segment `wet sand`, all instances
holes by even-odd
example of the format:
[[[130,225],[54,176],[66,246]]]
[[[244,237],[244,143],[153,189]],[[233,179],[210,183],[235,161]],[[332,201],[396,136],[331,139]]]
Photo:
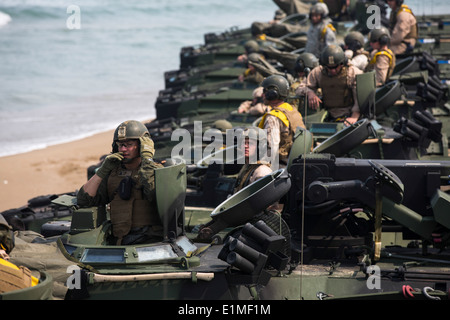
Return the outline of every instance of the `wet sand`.
[[[52,146],[42,149],[16,155],[0,157],[0,212],[6,210],[19,207],[26,205],[28,200],[37,196],[52,194],[58,194],[77,190],[87,181],[87,168],[92,165],[97,163],[102,155],[111,152],[111,146],[114,130],[98,134],[79,140],[67,143]]]

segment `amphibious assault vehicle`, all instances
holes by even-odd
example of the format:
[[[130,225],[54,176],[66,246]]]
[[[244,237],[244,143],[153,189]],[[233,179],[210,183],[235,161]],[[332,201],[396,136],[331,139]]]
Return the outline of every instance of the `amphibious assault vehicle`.
[[[194,120],[202,121],[205,129],[214,127],[223,130],[216,122],[224,119],[233,127],[248,127],[258,123],[258,116],[236,113],[239,103],[250,99],[257,84],[235,80],[248,66],[235,60],[244,50],[245,42],[252,38],[251,29],[237,30],[205,35],[205,46],[181,48],[180,69],[165,73],[166,84],[155,104],[157,119],[147,125],[154,141],[158,159],[167,160],[165,168],[156,170],[157,195],[158,211],[164,225],[164,235],[159,242],[133,246],[116,246],[109,243],[110,225],[106,208],[78,208],[71,193],[48,197],[49,203],[31,203],[19,210],[2,213],[8,218],[23,224],[20,228],[33,229],[50,237],[56,235],[59,248],[66,258],[78,265],[68,283],[67,299],[403,299],[448,299],[450,286],[449,228],[450,197],[448,191],[450,168],[447,150],[450,132],[448,96],[448,16],[424,16],[418,17],[420,38],[414,52],[399,58],[391,82],[380,88],[375,88],[373,73],[364,74],[358,80],[358,97],[366,118],[347,128],[339,123],[325,123],[323,111],[315,113],[306,106],[303,112],[307,129],[297,131],[288,166],[233,194],[233,187],[239,167],[234,164],[215,164],[202,162],[194,164],[172,163],[172,131],[182,127],[194,133]],[[308,15],[299,10],[292,12],[276,27],[264,23],[255,25],[269,34],[270,49],[262,50],[268,61],[256,65],[265,76],[273,73],[292,74],[292,62],[303,50]],[[364,31],[365,9],[373,2],[359,1],[352,9],[351,21],[333,21],[340,36],[353,29]],[[207,242],[198,238],[198,227],[212,220],[219,222],[224,228]],[[282,210],[267,209],[274,203],[280,203]],[[294,0],[295,9],[306,4]],[[88,175],[95,172],[96,165],[88,169]],[[277,1],[285,10],[284,1]]]
[[[82,268],[68,293],[67,298],[98,299],[126,298],[139,299],[349,299],[388,299],[403,298],[448,299],[450,260],[448,255],[450,195],[442,189],[450,182],[450,161],[373,160],[346,158],[337,158],[331,154],[307,153],[294,158],[289,166],[263,178],[236,193],[216,207],[211,214],[196,212],[184,206],[186,187],[186,168],[184,162],[156,170],[156,186],[163,184],[166,189],[157,192],[158,211],[164,222],[164,238],[159,242],[142,245],[118,246],[107,243],[110,226],[105,214],[94,208],[74,211],[71,229],[58,240],[61,251]],[[207,215],[225,229],[207,242],[197,240],[195,228]],[[302,150],[311,139],[307,131],[296,138],[296,150]],[[275,201],[284,205],[282,211],[266,209]]]

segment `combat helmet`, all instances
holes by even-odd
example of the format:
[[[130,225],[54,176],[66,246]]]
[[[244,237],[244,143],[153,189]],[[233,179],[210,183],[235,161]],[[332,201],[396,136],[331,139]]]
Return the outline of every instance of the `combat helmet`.
[[[363,47],[365,42],[364,37],[362,33],[358,31],[351,31],[345,36],[344,41],[348,48],[351,50],[355,51]]]
[[[296,60],[295,65],[295,73],[304,72],[305,68],[309,68],[311,70],[318,66],[319,65],[319,61],[317,57],[313,54],[308,52],[303,52],[305,53],[300,54]]]
[[[268,100],[287,99],[289,92],[289,83],[286,78],[280,75],[271,75],[262,81],[261,85],[264,89],[265,98]]]
[[[276,11],[274,15],[274,20],[280,20],[286,17],[286,13],[283,10],[280,9],[276,10]]]
[[[259,50],[259,44],[254,40],[249,40],[245,42],[244,47],[245,50],[247,54],[252,54],[250,53],[258,52]]]
[[[389,30],[385,27],[381,26],[383,27],[373,29],[370,33],[369,36],[369,41],[372,42],[378,42],[382,45],[385,45],[389,43],[390,39],[390,34]]]
[[[258,63],[260,59],[260,54],[256,53],[252,53],[248,55],[248,60],[249,62]]]
[[[120,141],[132,139],[138,139],[144,136],[150,137],[149,131],[145,125],[139,121],[135,120],[128,120],[123,122],[117,127],[115,131],[112,145],[113,149],[113,153],[118,151],[116,144],[117,141]]]
[[[322,19],[328,16],[329,12],[328,6],[324,3],[320,2],[317,3],[310,7],[310,10],[309,15],[310,19],[312,14],[320,14]]]
[[[323,66],[330,67],[334,67],[340,65],[344,65],[347,63],[347,59],[342,48],[340,46],[336,45],[327,45],[329,46],[325,47],[321,53],[320,58],[320,64]]]

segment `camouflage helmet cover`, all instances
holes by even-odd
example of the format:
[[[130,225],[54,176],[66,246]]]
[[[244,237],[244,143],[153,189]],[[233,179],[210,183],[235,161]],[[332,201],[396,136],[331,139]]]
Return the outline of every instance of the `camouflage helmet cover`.
[[[113,152],[118,152],[116,142],[119,141],[134,139],[138,139],[144,136],[151,137],[147,128],[142,122],[135,120],[128,120],[123,122],[115,129],[113,141]]]
[[[296,60],[295,67],[296,72],[303,72],[305,68],[313,69],[319,65],[319,61],[317,57],[313,54],[308,52],[304,52],[298,56]]]
[[[339,46],[335,45],[328,45],[328,46],[324,48],[321,54],[320,59],[320,64],[324,66],[335,66],[343,64],[345,64],[347,60],[344,53],[343,49]]]
[[[385,27],[381,26],[383,27],[373,29],[370,33],[369,36],[369,41],[372,42],[376,42],[380,41],[380,37],[381,39],[384,35],[386,38],[386,39],[390,39],[390,34],[389,30]]]
[[[354,42],[359,43],[360,47],[363,47],[365,42],[364,37],[362,33],[358,31],[351,31],[345,36],[344,41],[347,46],[349,46],[353,44]]]
[[[248,55],[254,52],[258,52],[259,50],[259,44],[254,40],[249,40],[245,42],[244,47],[244,48]]]
[[[249,57],[247,57],[249,62],[258,63],[260,59],[260,54],[256,53],[252,53],[247,56]]]
[[[325,3],[321,2],[319,2],[310,7],[310,17],[311,15],[312,14],[318,14],[322,16],[322,18],[324,18],[328,16],[329,12],[328,7]]]
[[[266,99],[271,100],[272,100],[267,93],[269,91],[274,91],[278,94],[277,95],[274,99],[286,99],[289,94],[289,83],[286,78],[280,75],[271,75],[263,80],[261,84],[261,85],[264,89],[264,91],[266,95]]]

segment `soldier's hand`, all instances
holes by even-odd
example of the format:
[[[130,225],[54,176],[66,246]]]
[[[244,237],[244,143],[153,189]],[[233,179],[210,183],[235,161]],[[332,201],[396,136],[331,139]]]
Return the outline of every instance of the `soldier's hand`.
[[[320,98],[313,92],[312,91],[308,91],[307,95],[308,97],[308,106],[311,108],[316,110],[319,109],[320,105],[321,101],[322,102]]]
[[[103,163],[99,169],[97,170],[96,174],[103,179],[104,178],[116,167],[119,165],[124,158],[121,152],[117,152],[109,155],[104,159]]]
[[[153,140],[149,137],[148,136],[144,136],[139,138],[140,142],[140,154],[141,158],[153,158],[154,152],[154,144]]]

